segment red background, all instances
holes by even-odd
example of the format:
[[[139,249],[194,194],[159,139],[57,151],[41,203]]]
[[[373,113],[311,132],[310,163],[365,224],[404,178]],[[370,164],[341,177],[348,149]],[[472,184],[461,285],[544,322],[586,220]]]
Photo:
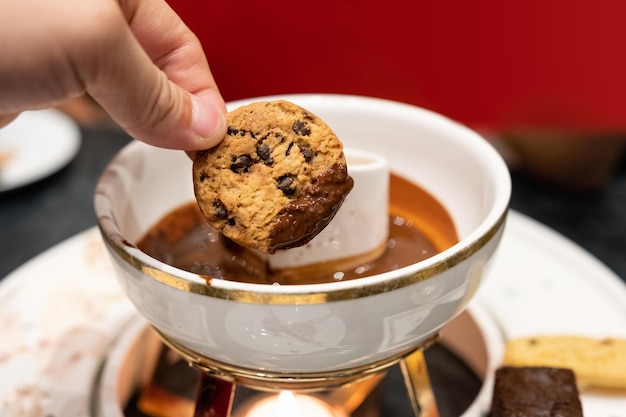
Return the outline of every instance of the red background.
[[[514,127],[547,127],[585,129],[624,129],[626,125],[624,98],[626,94],[626,1],[523,1],[491,0],[487,1],[333,0],[304,1],[296,0],[257,1],[251,0],[170,0],[170,4],[200,38],[225,100],[275,94],[307,92],[360,94],[392,99],[414,104],[434,110],[473,127],[505,128]]]

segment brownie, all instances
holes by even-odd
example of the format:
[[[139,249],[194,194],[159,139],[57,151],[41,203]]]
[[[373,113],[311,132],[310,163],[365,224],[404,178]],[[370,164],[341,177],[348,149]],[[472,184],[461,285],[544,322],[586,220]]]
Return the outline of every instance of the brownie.
[[[519,367],[503,366],[496,371],[490,417],[582,417],[583,413],[576,382],[575,375],[572,370],[563,368],[539,367]]]

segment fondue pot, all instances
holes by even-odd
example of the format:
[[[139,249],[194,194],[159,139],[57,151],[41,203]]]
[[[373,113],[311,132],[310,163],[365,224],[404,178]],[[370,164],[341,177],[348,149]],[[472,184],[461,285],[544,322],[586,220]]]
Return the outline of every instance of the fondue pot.
[[[435,340],[441,328],[463,311],[485,278],[504,229],[511,188],[508,170],[500,155],[477,133],[438,114],[409,105],[374,98],[334,95],[292,95],[277,97],[267,97],[230,103],[229,109],[257,100],[284,99],[294,102],[321,117],[335,132],[346,147],[378,154],[388,161],[391,172],[419,185],[439,201],[453,220],[459,239],[458,243],[429,258],[411,265],[376,275],[347,281],[300,285],[269,285],[211,279],[173,267],[148,256],[134,245],[154,223],[170,211],[194,199],[190,160],[183,152],[159,149],[135,141],[124,148],[103,173],[95,192],[95,206],[100,229],[119,279],[129,299],[169,346],[178,351],[192,364],[219,378],[269,389],[311,389],[343,384],[378,372],[407,358]]]

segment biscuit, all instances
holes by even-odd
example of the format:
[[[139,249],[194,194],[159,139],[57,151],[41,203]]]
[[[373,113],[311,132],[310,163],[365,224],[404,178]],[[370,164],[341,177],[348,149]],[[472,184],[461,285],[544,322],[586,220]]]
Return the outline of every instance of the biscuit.
[[[556,335],[554,336],[542,336],[513,339],[507,342],[503,361],[504,365],[517,366],[542,366],[566,368],[572,369],[576,375],[577,381],[580,387],[589,387],[619,389],[626,389],[626,339],[607,338],[599,339],[588,337],[564,335]]]
[[[316,115],[288,101],[254,102],[227,113],[228,131],[224,139],[217,147],[196,153],[193,163],[193,180],[196,199],[201,210],[208,223],[238,244],[270,254],[280,250],[304,245],[319,233],[333,218],[354,184],[348,173],[342,144],[332,130]]]

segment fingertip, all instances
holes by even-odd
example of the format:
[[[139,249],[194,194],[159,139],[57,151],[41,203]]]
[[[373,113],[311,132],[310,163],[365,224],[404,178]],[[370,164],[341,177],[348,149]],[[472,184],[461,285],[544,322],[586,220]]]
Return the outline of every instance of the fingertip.
[[[214,101],[206,97],[191,95],[192,107],[192,129],[197,136],[197,150],[207,149],[215,146],[220,143],[226,133],[226,117],[221,107]]]

